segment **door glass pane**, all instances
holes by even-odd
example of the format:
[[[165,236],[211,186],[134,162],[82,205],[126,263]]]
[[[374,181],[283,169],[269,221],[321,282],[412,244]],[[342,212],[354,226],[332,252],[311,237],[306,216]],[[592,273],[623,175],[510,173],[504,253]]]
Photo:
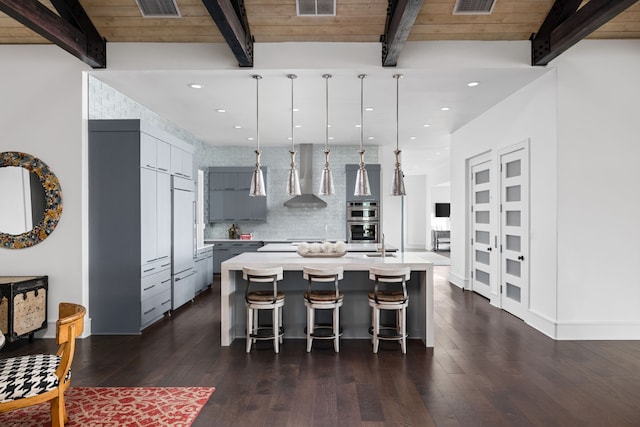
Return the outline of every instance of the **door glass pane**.
[[[490,256],[489,252],[479,250],[475,250],[475,255],[476,261],[482,263],[486,265],[490,265]]]
[[[475,234],[477,243],[486,244],[490,244],[490,233],[486,231],[476,231]]]
[[[490,220],[490,215],[489,211],[476,211],[476,223],[483,224],[489,224]]]
[[[486,169],[475,173],[475,183],[478,184],[488,183],[490,179],[490,173],[489,169]]]
[[[506,285],[506,293],[507,297],[517,302],[521,302],[521,289],[518,287],[507,282]]]
[[[521,263],[517,261],[509,259],[507,259],[506,264],[506,271],[507,273],[516,277],[520,277],[521,273]]]
[[[510,186],[506,188],[506,201],[509,202],[516,202],[521,200],[521,189],[520,185],[515,185],[517,186]]]
[[[521,175],[521,160],[514,160],[516,161],[508,162],[506,165],[506,176],[507,178],[519,176]]]
[[[506,249],[509,250],[519,252],[521,251],[521,241],[520,236],[511,235],[507,235],[506,238]]]
[[[509,226],[520,226],[521,224],[521,215],[520,211],[507,211],[506,214],[506,225]]]
[[[490,190],[486,190],[482,191],[479,191],[475,193],[476,197],[476,203],[479,204],[485,203],[489,203],[490,199]]]
[[[486,285],[490,285],[490,277],[489,273],[483,271],[478,269],[475,269],[475,277],[477,281]]]

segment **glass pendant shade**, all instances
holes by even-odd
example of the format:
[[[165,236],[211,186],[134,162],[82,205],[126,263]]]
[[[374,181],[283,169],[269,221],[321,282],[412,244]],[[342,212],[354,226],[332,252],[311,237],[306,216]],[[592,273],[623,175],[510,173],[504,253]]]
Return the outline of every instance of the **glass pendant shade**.
[[[359,152],[360,158],[359,169],[356,176],[356,182],[354,192],[354,196],[367,196],[371,195],[368,176],[365,166],[364,157],[365,151],[363,147],[363,142],[364,138],[363,131],[363,116],[364,112],[363,91],[363,82],[366,75],[362,74],[358,76],[361,81],[361,108],[360,115],[361,113],[360,128],[360,148]]]
[[[395,164],[395,168],[393,176],[392,193],[393,196],[402,196],[406,195],[404,180],[404,175],[401,166],[401,150],[399,150],[399,80],[404,76],[401,74],[396,74],[393,76],[396,80],[396,149],[394,152],[396,160]]]
[[[329,134],[328,136],[329,123],[328,88],[328,82],[332,75],[328,74],[324,74],[326,91],[326,114],[325,137],[325,151],[324,149],[325,159],[324,168],[321,177],[319,193],[321,195],[334,195],[335,191],[332,173],[329,166],[329,159],[330,151],[328,146]]]
[[[298,170],[296,168],[294,138],[294,80],[298,77],[293,74],[286,75],[291,81],[291,148],[289,152],[291,157],[290,162],[290,168],[288,176],[286,191],[289,196],[294,196],[301,195],[301,190]]]
[[[262,77],[258,75],[251,76],[256,80],[256,151],[255,149],[256,158],[255,169],[253,173],[250,186],[250,196],[254,197],[257,196],[266,196],[266,191],[263,174],[260,163],[260,156],[261,154],[259,144],[259,82]]]

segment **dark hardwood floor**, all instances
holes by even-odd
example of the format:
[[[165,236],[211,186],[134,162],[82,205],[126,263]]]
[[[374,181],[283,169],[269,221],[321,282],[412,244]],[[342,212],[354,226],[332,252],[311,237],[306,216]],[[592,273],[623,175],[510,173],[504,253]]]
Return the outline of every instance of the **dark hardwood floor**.
[[[269,342],[260,343],[247,355],[244,350],[244,340],[235,340],[230,347],[220,348],[218,284],[197,298],[193,304],[145,331],[142,336],[93,336],[79,341],[73,368],[72,386],[215,386],[217,390],[199,416],[195,426],[508,426],[640,426],[640,341],[553,341],[507,313],[490,306],[486,299],[448,284],[448,267],[436,267],[436,344],[433,350],[426,349],[417,340],[410,340],[407,354],[402,356],[397,343],[383,342],[379,354],[373,355],[369,340],[341,340],[341,353],[335,354],[330,341],[314,343],[313,352],[306,354],[304,340],[286,340],[279,355],[275,355]],[[54,341],[41,339],[30,343],[25,340],[8,345],[0,353],[1,357],[53,349]]]

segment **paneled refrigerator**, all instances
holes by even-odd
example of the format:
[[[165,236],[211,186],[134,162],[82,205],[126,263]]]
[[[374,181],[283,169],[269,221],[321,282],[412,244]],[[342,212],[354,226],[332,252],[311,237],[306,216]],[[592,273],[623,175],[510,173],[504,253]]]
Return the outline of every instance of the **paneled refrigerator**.
[[[176,176],[172,176],[172,310],[175,310],[195,297],[195,282],[196,278],[195,261],[196,248],[195,229],[195,194],[193,181]]]

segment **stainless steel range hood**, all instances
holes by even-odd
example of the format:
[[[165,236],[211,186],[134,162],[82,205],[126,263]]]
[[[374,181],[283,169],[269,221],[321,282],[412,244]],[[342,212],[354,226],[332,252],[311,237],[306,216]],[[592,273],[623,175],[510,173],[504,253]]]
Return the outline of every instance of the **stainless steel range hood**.
[[[313,144],[300,144],[298,149],[299,153],[299,171],[301,191],[302,194],[284,202],[284,207],[297,208],[323,208],[327,206],[327,203],[315,195],[313,193],[312,186],[313,158],[312,154]]]

